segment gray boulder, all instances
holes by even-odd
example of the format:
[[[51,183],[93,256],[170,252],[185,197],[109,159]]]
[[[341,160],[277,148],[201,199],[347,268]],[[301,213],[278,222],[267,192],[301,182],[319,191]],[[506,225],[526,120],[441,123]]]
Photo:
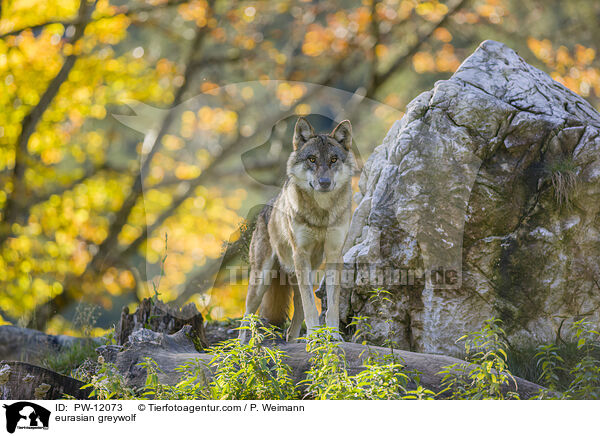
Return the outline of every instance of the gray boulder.
[[[379,343],[394,339],[402,349],[456,355],[460,352],[455,340],[467,332],[479,329],[483,321],[493,316],[501,318],[511,345],[547,342],[567,335],[570,322],[584,316],[600,327],[600,157],[600,115],[588,102],[553,80],[547,74],[525,63],[514,51],[499,42],[485,41],[461,66],[449,80],[441,81],[411,102],[403,118],[395,124],[368,160],[360,180],[357,202],[345,248],[341,316],[346,325],[356,316],[369,316],[371,339]],[[385,289],[391,293],[387,300],[372,298],[373,288]]]

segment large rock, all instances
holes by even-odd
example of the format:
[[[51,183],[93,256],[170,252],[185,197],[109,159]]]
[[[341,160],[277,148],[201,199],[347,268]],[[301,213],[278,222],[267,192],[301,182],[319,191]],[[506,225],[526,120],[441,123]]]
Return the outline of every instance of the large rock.
[[[349,323],[354,316],[370,316],[372,338],[378,343],[390,338],[407,350],[452,354],[460,352],[455,340],[466,332],[480,329],[483,320],[495,316],[502,319],[511,344],[540,343],[567,334],[569,322],[584,315],[600,327],[600,219],[600,115],[585,100],[551,79],[548,75],[524,62],[514,51],[498,42],[486,41],[469,57],[449,80],[441,81],[410,103],[403,118],[393,126],[385,139],[368,160],[359,183],[358,206],[354,214],[346,245],[345,266],[349,279],[344,286],[341,301],[343,322]],[[388,302],[371,298],[370,290],[378,287],[392,292]]]

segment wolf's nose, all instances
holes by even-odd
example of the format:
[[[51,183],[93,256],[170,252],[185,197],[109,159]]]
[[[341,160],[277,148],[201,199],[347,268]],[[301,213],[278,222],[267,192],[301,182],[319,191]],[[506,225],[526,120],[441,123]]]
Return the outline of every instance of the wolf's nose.
[[[328,178],[319,178],[319,184],[324,188],[328,188],[331,184],[331,180]]]

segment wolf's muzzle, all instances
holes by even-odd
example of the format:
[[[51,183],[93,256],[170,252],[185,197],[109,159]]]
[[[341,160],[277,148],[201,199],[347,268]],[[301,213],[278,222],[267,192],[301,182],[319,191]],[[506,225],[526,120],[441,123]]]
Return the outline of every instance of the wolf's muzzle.
[[[331,179],[329,178],[319,178],[319,184],[321,189],[326,190],[330,188],[331,184]]]

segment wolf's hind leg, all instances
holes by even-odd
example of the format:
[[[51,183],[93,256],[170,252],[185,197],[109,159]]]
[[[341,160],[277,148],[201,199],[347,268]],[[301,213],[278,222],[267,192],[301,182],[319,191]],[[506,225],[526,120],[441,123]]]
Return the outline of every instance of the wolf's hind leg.
[[[246,306],[244,316],[254,314],[258,309],[262,301],[264,295],[270,284],[272,278],[273,268],[275,261],[275,255],[273,254],[266,258],[260,268],[260,270],[252,270],[250,275],[247,295],[246,300]],[[243,342],[247,342],[248,338],[248,329],[241,329],[239,335],[239,339]],[[248,322],[242,322],[242,327],[247,326]]]
[[[294,311],[289,329],[287,335],[287,341],[292,342],[296,340],[299,336],[303,320],[304,322],[304,313],[302,303],[301,295],[297,285],[293,285],[293,292],[294,290],[293,299]]]

